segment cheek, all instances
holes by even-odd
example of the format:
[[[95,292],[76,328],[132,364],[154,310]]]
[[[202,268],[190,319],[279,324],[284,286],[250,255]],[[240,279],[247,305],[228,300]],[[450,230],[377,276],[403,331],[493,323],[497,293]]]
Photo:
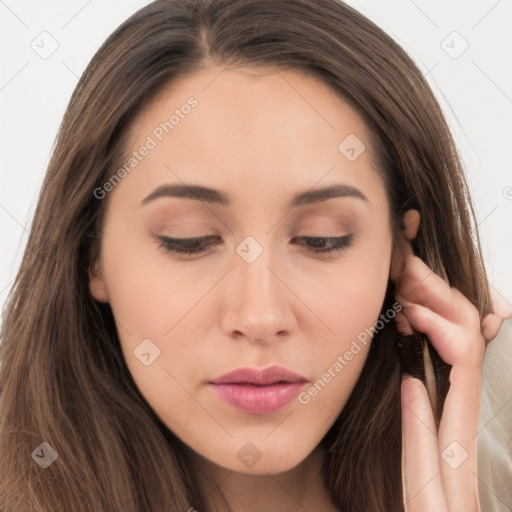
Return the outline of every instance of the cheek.
[[[194,338],[193,330],[187,320],[187,312],[197,300],[197,288],[190,286],[190,278],[186,278],[181,272],[173,272],[172,279],[155,257],[160,252],[150,244],[131,245],[120,236],[113,236],[106,241],[104,248],[104,267],[109,295],[109,301],[116,323],[123,357],[134,382],[151,407],[170,425],[174,425],[167,416],[170,402],[174,404],[172,410],[190,410],[194,406],[177,382],[187,382],[179,373],[190,369],[190,340]],[[174,364],[176,360],[180,361],[178,373]]]
[[[184,277],[183,273],[175,269],[171,277],[163,262],[162,250],[158,248],[158,243],[140,238],[125,230],[124,235],[121,226],[114,232],[106,233],[103,259],[110,304],[117,319],[126,326],[125,334],[128,332],[145,336],[158,333],[161,337],[176,321],[176,316],[189,301],[188,296],[193,297],[193,289]]]
[[[158,248],[158,242],[150,243],[135,242],[119,228],[116,233],[112,232],[105,236],[103,263],[109,295],[109,302],[113,312],[124,357],[131,374],[143,393],[153,395],[145,397],[154,400],[163,388],[172,391],[173,380],[165,370],[169,370],[181,381],[185,382],[201,354],[215,351],[215,347],[205,347],[198,342],[204,335],[202,324],[209,325],[219,317],[213,314],[206,316],[204,306],[209,302],[200,300],[212,286],[212,276],[207,272],[200,274],[184,262],[181,267],[177,264],[172,265],[163,250]],[[148,347],[142,353],[150,352],[150,365],[144,366],[139,347]],[[176,360],[180,362],[176,370]]]
[[[336,335],[330,337],[336,345],[342,344],[357,336],[364,329],[374,325],[378,317],[383,304],[388,284],[391,253],[391,237],[385,233],[381,235],[377,233],[375,237],[359,243],[342,257],[335,271],[331,271],[320,277],[316,275],[309,284],[310,289],[315,291],[313,295],[316,309],[326,323]]]
[[[365,364],[371,344],[375,326],[382,308],[388,281],[388,266],[383,257],[384,262],[370,256],[366,262],[361,256],[356,264],[347,261],[347,272],[331,283],[328,288],[332,293],[318,294],[318,311],[322,311],[322,319],[332,332],[323,329],[327,334],[321,337],[311,333],[312,339],[316,339],[317,343],[309,344],[305,349],[314,363],[316,372],[315,381],[302,392],[298,399],[306,414],[305,421],[315,422],[315,418],[322,418],[323,435],[334,422],[343,409],[359,378]]]
[[[309,302],[322,323],[314,325],[306,338],[320,340],[304,348],[317,363],[317,369],[321,374],[329,370],[345,377],[334,379],[337,383],[328,387],[340,389],[345,388],[350,381],[354,383],[363,367],[372,339],[372,334],[381,311],[388,285],[391,247],[391,237],[384,232],[382,237],[377,234],[368,244],[360,244],[342,259],[336,271],[320,278],[317,274],[307,286],[315,292],[306,294]],[[331,369],[335,363],[337,368]]]

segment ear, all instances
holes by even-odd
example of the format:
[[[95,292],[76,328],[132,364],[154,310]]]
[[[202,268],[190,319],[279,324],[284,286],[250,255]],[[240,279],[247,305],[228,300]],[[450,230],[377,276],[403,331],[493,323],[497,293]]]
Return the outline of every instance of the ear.
[[[401,275],[406,257],[413,252],[409,242],[417,236],[420,222],[420,215],[418,211],[414,209],[411,209],[406,212],[403,217],[403,222],[401,228],[401,233],[398,240],[394,241],[391,261],[390,274],[391,279],[396,280]]]
[[[418,211],[413,209],[407,211],[404,215],[403,220],[403,226],[404,234],[407,240],[412,240],[416,238],[419,227],[420,221],[420,215]]]
[[[91,265],[89,275],[89,288],[90,292],[94,299],[100,302],[108,302],[109,298],[105,282],[103,276],[100,263],[99,258]]]

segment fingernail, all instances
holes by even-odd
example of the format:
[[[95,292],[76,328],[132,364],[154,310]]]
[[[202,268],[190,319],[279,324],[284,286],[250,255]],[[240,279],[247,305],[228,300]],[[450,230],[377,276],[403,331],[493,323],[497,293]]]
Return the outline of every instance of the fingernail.
[[[406,372],[405,372],[403,373],[402,374],[402,382],[407,379],[412,377],[413,376]]]

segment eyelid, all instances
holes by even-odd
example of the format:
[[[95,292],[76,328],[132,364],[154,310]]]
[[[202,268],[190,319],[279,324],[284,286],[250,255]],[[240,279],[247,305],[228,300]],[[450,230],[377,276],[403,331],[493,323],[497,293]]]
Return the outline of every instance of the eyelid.
[[[215,242],[205,243],[209,240],[219,238],[217,235],[209,235],[197,237],[181,238],[175,238],[155,235],[156,239],[160,241],[160,247],[168,252],[176,255],[187,256],[208,254],[211,252],[210,247],[221,244],[223,240]],[[329,256],[333,257],[352,245],[354,234],[350,234],[339,236],[296,236],[291,239],[296,240],[306,241],[306,243],[298,243],[306,248],[306,252],[319,256]],[[331,244],[331,248],[318,247],[317,242]],[[187,243],[192,245],[192,248],[187,248]]]

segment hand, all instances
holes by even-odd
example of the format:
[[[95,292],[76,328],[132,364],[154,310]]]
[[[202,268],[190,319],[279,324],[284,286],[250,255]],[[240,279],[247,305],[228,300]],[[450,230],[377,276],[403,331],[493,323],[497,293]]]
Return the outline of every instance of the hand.
[[[450,385],[437,431],[434,417],[426,388],[420,380],[410,377],[402,381],[402,471],[405,511],[413,512],[480,512],[477,472],[477,437],[480,399],[481,367],[487,341],[481,329],[479,312],[464,295],[437,275],[420,259],[414,255],[409,242],[405,239],[403,246],[393,258],[392,277],[397,285],[397,300],[405,307],[397,316],[398,328],[404,332],[411,332],[411,326],[427,335],[430,341],[443,360],[452,366],[450,374]],[[419,213],[412,209],[404,218],[406,239],[415,238],[419,223]],[[488,336],[496,326],[491,325],[488,330]]]
[[[493,306],[493,312],[486,315],[481,321],[482,332],[488,344],[496,335],[499,330],[504,319],[512,316],[512,305],[505,300],[492,286],[491,288],[491,298]]]

